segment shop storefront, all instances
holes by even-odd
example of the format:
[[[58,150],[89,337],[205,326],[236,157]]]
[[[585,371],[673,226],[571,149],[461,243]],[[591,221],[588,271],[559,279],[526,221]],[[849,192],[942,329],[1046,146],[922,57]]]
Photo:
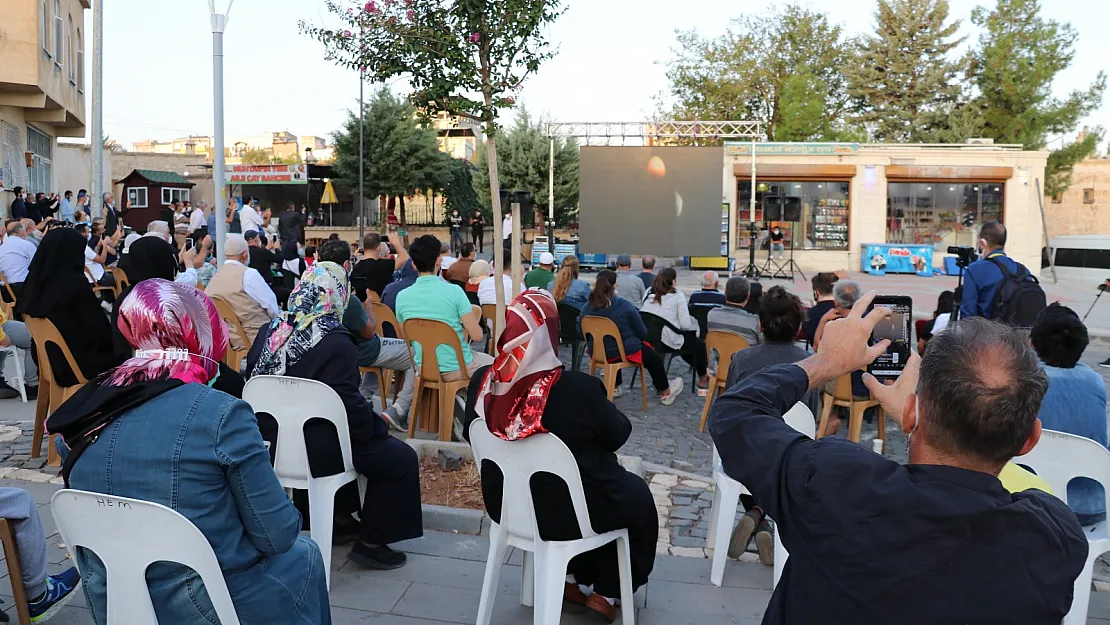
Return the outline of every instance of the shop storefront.
[[[755,143],[755,206],[752,212],[752,143],[728,143],[725,152],[725,192],[731,206],[730,247],[737,265],[748,262],[749,225],[753,217],[761,226],[776,225],[784,232],[786,245],[803,268],[815,270],[861,269],[865,244],[933,247],[933,266],[940,267],[948,245],[975,245],[978,227],[987,221],[1000,220],[1010,228],[1008,251],[1029,267],[1040,267],[1043,225],[1036,191],[1038,182],[1042,188],[1047,152],[1025,152],[1015,146],[973,145],[896,145]],[[761,262],[765,251],[756,254]]]

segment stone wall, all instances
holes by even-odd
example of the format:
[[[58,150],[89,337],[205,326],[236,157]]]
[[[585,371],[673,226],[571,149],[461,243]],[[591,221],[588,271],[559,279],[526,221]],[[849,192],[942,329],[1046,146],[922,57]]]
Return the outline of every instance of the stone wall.
[[[1067,235],[1110,234],[1110,159],[1089,159],[1078,164],[1074,170],[1071,187],[1058,198],[1058,203],[1051,197],[1045,198],[1045,207],[1048,237]],[[1084,203],[1084,189],[1094,189],[1094,203]]]

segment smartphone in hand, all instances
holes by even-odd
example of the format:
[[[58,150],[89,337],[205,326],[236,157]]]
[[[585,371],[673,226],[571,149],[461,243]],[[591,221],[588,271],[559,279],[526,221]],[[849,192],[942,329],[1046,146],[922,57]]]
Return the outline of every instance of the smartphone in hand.
[[[872,332],[871,344],[888,338],[891,342],[886,351],[867,367],[867,372],[878,378],[900,376],[911,354],[912,318],[912,299],[907,296],[880,296],[875,297],[868,311],[881,307],[891,309],[893,315],[879,323]]]

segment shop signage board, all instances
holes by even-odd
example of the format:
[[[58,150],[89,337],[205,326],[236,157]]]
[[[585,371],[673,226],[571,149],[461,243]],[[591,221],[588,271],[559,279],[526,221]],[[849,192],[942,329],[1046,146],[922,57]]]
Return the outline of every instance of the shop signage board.
[[[933,275],[933,259],[934,249],[932,245],[870,244],[862,244],[861,270],[872,275],[885,275],[889,273],[902,273],[928,277]]]
[[[236,164],[227,166],[225,177],[227,184],[280,185],[307,184],[308,180],[307,165],[302,163],[300,164],[284,164],[256,165]]]
[[[860,147],[858,143],[800,143],[778,142],[754,142],[756,155],[830,155],[851,154],[857,152]],[[737,142],[725,142],[726,155],[732,156],[741,155],[751,155],[753,143]]]

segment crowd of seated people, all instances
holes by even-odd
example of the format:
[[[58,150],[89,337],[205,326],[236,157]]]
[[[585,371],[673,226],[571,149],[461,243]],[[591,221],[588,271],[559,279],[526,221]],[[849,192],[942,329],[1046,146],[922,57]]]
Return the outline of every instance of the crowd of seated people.
[[[1054,302],[1041,312],[1030,331],[1030,340],[1048,380],[1048,386],[1038,416],[1044,428],[1071,433],[1093,440],[1104,446],[1108,446],[1107,405],[1106,386],[1102,376],[1079,361],[1089,343],[1088,331],[1075,311]],[[1068,483],[1067,502],[1083,526],[1093,525],[1106,519],[1106,503],[1104,486],[1089,478],[1078,478]]]
[[[715,308],[708,313],[707,320],[707,329],[733,333],[745,339],[751,347],[757,345],[763,341],[760,328],[760,316],[752,313],[746,309],[751,293],[751,286],[748,280],[741,276],[732,276],[726,283],[724,298],[724,305]],[[763,303],[766,307],[766,296]]]

